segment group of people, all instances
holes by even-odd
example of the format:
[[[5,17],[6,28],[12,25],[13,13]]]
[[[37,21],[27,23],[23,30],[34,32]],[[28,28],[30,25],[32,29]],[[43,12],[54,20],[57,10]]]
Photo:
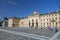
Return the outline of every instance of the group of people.
[[[52,26],[48,26],[48,29],[52,31],[55,30],[55,32],[58,32],[59,30],[58,26],[54,27]],[[38,27],[35,27],[36,30]],[[42,30],[44,27],[41,27]],[[32,25],[31,28],[33,27]]]
[[[58,33],[59,29],[58,26],[54,27],[50,26],[52,27],[48,27],[49,30],[53,31],[54,28],[56,33],[57,31]]]

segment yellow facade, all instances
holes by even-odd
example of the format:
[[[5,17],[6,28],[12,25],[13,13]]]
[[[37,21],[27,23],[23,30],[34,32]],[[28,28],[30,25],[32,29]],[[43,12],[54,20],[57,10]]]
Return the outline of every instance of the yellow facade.
[[[38,27],[36,26],[41,27],[46,27],[50,26],[55,27],[57,26],[60,27],[60,12],[53,12],[45,14],[41,14],[36,11],[34,11],[33,14],[30,15],[30,16],[23,18],[18,19],[20,18],[9,18],[8,22],[8,26],[14,27],[12,26],[21,27]],[[14,24],[14,25],[13,26],[13,24]]]
[[[12,27],[19,27],[19,23],[20,19],[15,17],[12,17],[8,19],[8,26],[10,27],[14,26]]]

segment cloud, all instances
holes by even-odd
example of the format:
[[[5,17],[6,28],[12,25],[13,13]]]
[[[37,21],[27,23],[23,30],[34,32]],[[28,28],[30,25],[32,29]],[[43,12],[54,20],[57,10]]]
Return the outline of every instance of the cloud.
[[[17,5],[17,3],[12,1],[8,1],[9,4]]]

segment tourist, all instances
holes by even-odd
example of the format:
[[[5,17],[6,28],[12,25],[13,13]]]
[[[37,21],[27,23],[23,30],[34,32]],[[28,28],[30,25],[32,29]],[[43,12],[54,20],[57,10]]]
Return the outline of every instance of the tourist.
[[[53,31],[53,27],[51,25],[50,30]]]
[[[36,30],[38,27],[35,27]]]
[[[40,28],[43,29],[43,27]]]
[[[49,31],[50,30],[50,26],[48,26]]]
[[[58,26],[56,26],[55,29],[56,32],[60,31],[58,30]]]

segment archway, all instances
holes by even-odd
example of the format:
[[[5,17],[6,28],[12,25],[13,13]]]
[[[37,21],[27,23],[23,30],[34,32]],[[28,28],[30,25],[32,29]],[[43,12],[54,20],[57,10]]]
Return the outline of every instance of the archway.
[[[31,26],[30,21],[29,19],[29,28]]]
[[[32,19],[32,24],[31,28],[34,27],[34,19]]]
[[[38,28],[38,20],[36,18],[36,25],[35,29]]]

